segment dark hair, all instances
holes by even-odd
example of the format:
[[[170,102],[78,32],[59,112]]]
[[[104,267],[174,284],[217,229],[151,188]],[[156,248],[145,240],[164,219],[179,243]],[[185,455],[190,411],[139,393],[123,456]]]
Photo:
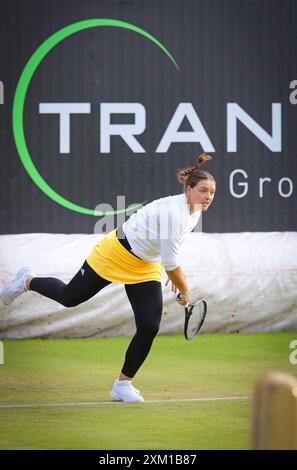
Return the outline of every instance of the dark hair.
[[[195,166],[190,167],[179,170],[178,175],[177,173],[178,180],[186,186],[193,188],[202,180],[209,180],[215,183],[214,177],[209,173],[200,169],[201,166],[207,161],[212,159],[212,157],[203,153],[198,157]]]

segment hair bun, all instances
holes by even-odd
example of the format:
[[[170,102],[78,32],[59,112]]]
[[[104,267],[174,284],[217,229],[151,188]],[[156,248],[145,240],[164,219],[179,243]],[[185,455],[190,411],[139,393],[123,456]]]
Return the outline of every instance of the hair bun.
[[[189,167],[191,168],[186,168],[178,172],[178,179],[181,183],[185,184],[187,181],[190,175],[192,174],[194,167]]]
[[[207,161],[211,160],[212,158],[212,157],[204,153],[200,154],[196,162],[195,168],[200,167]]]
[[[212,157],[203,153],[199,155],[199,156],[194,166],[189,167],[179,170],[177,174],[178,180],[186,186],[194,187],[202,180],[209,180],[215,183],[214,177],[209,173],[199,169],[205,162],[212,159]]]

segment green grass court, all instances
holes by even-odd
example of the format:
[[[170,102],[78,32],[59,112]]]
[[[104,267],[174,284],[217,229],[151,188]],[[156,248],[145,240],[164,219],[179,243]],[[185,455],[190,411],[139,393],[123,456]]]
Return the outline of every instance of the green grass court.
[[[134,404],[112,403],[109,397],[110,388],[119,371],[130,338],[113,338],[50,340],[28,340],[4,341],[4,365],[0,365],[0,449],[127,449],[249,449],[250,437],[253,387],[255,383],[267,370],[274,369],[297,373],[297,366],[291,365],[289,361],[291,340],[297,339],[297,333],[262,333],[258,334],[202,334],[192,342],[188,342],[181,336],[160,336],[156,338],[151,353],[133,384],[141,390],[146,402]],[[213,400],[191,400],[200,398]]]

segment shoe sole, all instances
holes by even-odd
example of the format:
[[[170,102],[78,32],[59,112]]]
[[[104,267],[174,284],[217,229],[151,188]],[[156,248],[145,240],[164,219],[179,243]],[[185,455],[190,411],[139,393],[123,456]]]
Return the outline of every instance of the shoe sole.
[[[1,293],[1,299],[4,305],[10,305],[16,298],[20,296],[23,292],[15,292],[9,295],[4,292],[3,292],[5,289],[5,285],[4,287]]]
[[[3,304],[7,306],[11,304],[14,300],[22,294],[26,292],[27,290],[20,292],[17,291],[11,294],[11,295],[3,293],[5,289],[5,285],[3,288],[0,296]],[[6,284],[10,284],[16,280],[17,278],[26,273],[28,274],[28,277],[34,277],[35,275],[31,268],[27,267],[22,267],[18,272],[16,276],[11,282]],[[8,299],[5,298],[8,297]]]
[[[111,395],[112,400],[117,401],[121,401],[125,403],[131,403],[142,402],[145,400],[141,397],[143,399],[139,400],[125,400],[116,393],[115,392],[111,392],[110,397]]]

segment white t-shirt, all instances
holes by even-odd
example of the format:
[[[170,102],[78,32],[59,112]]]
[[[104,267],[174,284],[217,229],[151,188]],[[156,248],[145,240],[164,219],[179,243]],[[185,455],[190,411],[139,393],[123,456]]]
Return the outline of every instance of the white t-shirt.
[[[134,253],[142,259],[152,263],[161,262],[166,271],[171,271],[180,265],[178,254],[180,245],[197,224],[201,214],[201,210],[196,210],[193,214],[189,214],[185,193],[176,195],[158,199],[148,204],[130,216],[130,217],[123,225],[123,230],[130,245]]]

